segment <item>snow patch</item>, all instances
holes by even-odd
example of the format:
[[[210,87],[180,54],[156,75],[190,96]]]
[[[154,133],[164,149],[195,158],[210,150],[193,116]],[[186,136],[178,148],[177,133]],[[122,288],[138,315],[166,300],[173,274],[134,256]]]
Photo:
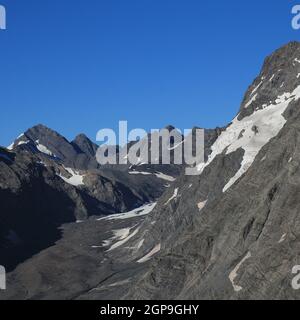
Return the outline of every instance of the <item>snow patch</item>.
[[[278,242],[279,244],[285,241],[286,239],[287,234],[286,233],[282,235],[281,238]]]
[[[27,144],[31,141],[19,141],[17,145],[18,146],[26,144]]]
[[[80,175],[79,172],[78,172],[71,168],[64,168],[69,174],[70,172],[71,177],[69,178],[67,178],[61,175],[62,174],[57,175],[67,183],[71,185],[76,186],[84,185],[83,179],[84,177],[84,175]]]
[[[41,144],[40,143],[38,139],[36,142],[36,146],[37,148],[40,152],[53,157],[56,157],[47,147]]]
[[[142,246],[145,240],[146,239],[141,239],[143,240],[140,240],[137,244],[132,247],[126,247],[126,249],[133,250],[137,252]]]
[[[126,213],[122,213],[111,215],[111,216],[98,219],[97,220],[97,221],[106,220],[121,220],[139,217],[147,215],[151,213],[155,207],[157,203],[156,202],[154,203],[147,204],[139,208],[138,208]]]
[[[156,245],[147,255],[146,255],[142,258],[137,261],[139,263],[144,263],[148,261],[156,254],[161,250],[161,244]]]
[[[177,198],[178,194],[179,188],[176,188],[174,191],[173,195],[172,196],[165,204],[166,205],[167,205],[173,200]]]
[[[242,290],[243,288],[240,286],[236,285],[234,281],[235,281],[236,277],[238,276],[238,272],[241,267],[245,261],[251,258],[251,252],[248,252],[247,254],[239,263],[232,271],[229,276],[229,279],[231,282],[235,292],[238,292]]]
[[[262,85],[264,78],[261,82],[260,80],[260,83],[256,86],[252,92],[251,91],[250,97],[252,97],[255,92],[256,94],[256,92],[260,87]]]
[[[245,108],[248,108],[256,99],[258,95],[257,92],[249,101],[245,106]]]
[[[12,151],[15,143],[13,142],[12,144],[7,147],[7,149],[11,151],[11,149]]]
[[[177,179],[173,177],[159,172],[158,172],[156,173],[155,174],[157,178],[165,180],[171,182],[173,182]]]
[[[146,172],[132,171],[128,173],[131,175],[152,175],[152,173]]]
[[[138,227],[134,232],[133,232],[130,234],[131,229],[135,228],[127,228],[113,231],[114,235],[114,237],[110,239],[111,244],[114,240],[120,240],[114,244],[106,251],[109,252],[118,248],[126,243],[138,233],[139,229]]]
[[[265,161],[267,157],[265,155],[261,160],[261,162]]]
[[[140,240],[140,241],[135,248],[137,250],[139,250],[142,246],[145,240],[146,239],[144,239]]]
[[[200,212],[203,208],[204,208],[207,202],[207,199],[206,201],[200,202],[197,204],[197,206]]]
[[[121,281],[108,285],[108,287],[115,287],[120,286],[125,284],[130,283],[130,279],[126,279],[126,280]]]
[[[177,179],[175,178],[159,172],[154,173],[146,172],[132,171],[130,172],[129,173],[129,174],[134,175],[155,175],[157,178],[172,182],[173,182]]]
[[[18,139],[22,138],[24,135],[24,133],[22,133],[16,138]]]

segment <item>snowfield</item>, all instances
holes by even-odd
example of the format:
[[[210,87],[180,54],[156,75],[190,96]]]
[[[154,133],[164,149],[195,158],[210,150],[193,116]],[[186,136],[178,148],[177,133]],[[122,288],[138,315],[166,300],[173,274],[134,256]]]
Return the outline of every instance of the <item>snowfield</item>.
[[[242,148],[245,152],[240,168],[233,178],[231,178],[222,191],[225,192],[244,174],[245,174],[252,164],[255,158],[264,145],[265,145],[278,134],[285,124],[286,120],[283,116],[283,114],[291,102],[300,98],[300,85],[291,93],[285,93],[276,99],[275,103],[264,107],[264,109],[255,111],[253,114],[238,121],[238,116],[234,119],[232,123],[219,137],[212,147],[212,152],[208,160],[205,164],[202,163],[198,165],[198,170],[201,172],[213,161],[215,157],[223,152],[227,148],[226,154],[232,153]]]

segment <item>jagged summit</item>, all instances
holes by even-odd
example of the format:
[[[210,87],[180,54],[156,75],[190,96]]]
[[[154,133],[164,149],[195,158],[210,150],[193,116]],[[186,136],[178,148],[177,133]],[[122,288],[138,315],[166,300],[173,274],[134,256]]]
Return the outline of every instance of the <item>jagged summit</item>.
[[[89,140],[90,142],[90,139],[83,133],[81,133],[77,135],[73,141],[78,141]]]
[[[77,135],[73,141],[71,143],[77,150],[78,152],[87,154],[92,157],[95,156],[96,152],[98,148],[98,145],[92,142],[85,134],[81,133],[82,134]]]
[[[61,137],[67,141],[67,139],[61,135],[56,131],[42,124],[37,124],[27,130],[25,133],[26,136],[39,137],[50,135],[53,136]]]
[[[291,95],[300,84],[300,42],[291,42],[277,50],[272,54],[266,58],[263,65],[259,76],[256,78],[248,89],[244,97],[239,113],[238,119],[240,120],[253,114],[255,111],[267,108],[269,106],[278,104],[277,102],[285,99]]]
[[[287,65],[295,58],[299,57],[300,49],[300,42],[296,41],[292,41],[283,46],[279,48],[266,58],[264,62],[263,67],[262,69],[266,72],[268,71],[272,71],[272,69],[277,69],[281,67],[283,67]]]

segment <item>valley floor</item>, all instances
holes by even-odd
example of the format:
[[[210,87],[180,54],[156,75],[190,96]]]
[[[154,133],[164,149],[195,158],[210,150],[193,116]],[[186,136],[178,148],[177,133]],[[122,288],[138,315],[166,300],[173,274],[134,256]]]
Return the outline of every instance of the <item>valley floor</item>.
[[[117,299],[123,296],[135,278],[143,271],[149,259],[145,259],[143,263],[135,261],[127,262],[125,258],[123,264],[118,252],[117,247],[126,247],[126,243],[130,237],[129,233],[144,221],[146,215],[137,217],[132,214],[126,216],[122,215],[116,219],[107,218],[101,219],[93,217],[86,221],[68,224],[62,226],[63,237],[53,246],[39,253],[21,264],[7,276],[7,290],[0,293],[0,300],[15,299],[64,299],[71,300],[82,299],[90,300],[97,299]],[[149,212],[153,205],[148,205]],[[127,252],[130,254],[130,247]]]

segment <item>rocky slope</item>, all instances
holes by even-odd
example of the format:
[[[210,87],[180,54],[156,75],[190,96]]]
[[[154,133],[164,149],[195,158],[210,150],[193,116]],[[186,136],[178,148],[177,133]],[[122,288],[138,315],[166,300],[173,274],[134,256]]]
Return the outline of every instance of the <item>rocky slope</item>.
[[[300,105],[300,43],[290,43],[267,58],[260,74],[248,90],[238,115],[219,137],[212,147],[212,152],[206,164],[199,166],[200,177],[182,177],[161,199],[151,217],[155,222],[147,234],[151,240],[144,252],[159,245],[160,251],[139,280],[132,286],[127,298],[170,299],[298,299],[298,293],[291,285],[293,267],[299,264],[298,252],[300,228],[299,209],[299,141],[300,135],[299,109]]]

